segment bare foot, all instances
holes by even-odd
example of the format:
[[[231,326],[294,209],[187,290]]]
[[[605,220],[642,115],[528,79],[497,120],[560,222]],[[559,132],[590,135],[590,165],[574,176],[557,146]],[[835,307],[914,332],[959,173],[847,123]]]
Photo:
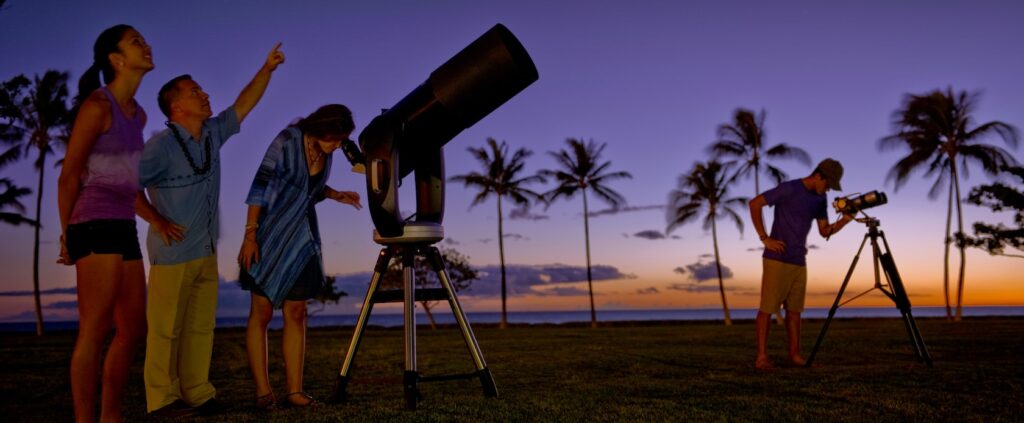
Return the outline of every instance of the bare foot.
[[[762,357],[757,357],[755,364],[755,368],[759,370],[764,371],[774,370],[775,366],[767,356]]]
[[[796,366],[804,366],[806,365],[806,361],[802,356],[798,355],[794,355],[789,357],[790,363],[791,365]]]

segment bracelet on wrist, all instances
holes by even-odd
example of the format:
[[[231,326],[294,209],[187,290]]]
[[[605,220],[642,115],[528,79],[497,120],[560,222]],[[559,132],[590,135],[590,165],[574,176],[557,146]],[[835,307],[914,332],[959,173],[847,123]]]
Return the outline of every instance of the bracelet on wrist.
[[[245,226],[246,233],[247,232],[252,231],[256,229],[258,229],[259,226],[258,223],[247,223]]]

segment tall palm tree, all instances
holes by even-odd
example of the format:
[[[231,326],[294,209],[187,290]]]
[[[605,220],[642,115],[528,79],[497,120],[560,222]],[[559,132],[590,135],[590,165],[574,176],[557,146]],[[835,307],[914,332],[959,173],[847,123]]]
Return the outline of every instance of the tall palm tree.
[[[543,201],[541,195],[526,188],[526,184],[544,182],[544,178],[538,175],[520,176],[527,158],[533,154],[530,150],[519,148],[510,157],[508,153],[509,147],[505,141],[498,143],[494,138],[487,138],[488,148],[468,148],[469,153],[482,165],[483,173],[473,172],[449,178],[455,182],[463,182],[465,187],[475,187],[480,190],[473,200],[471,207],[481,203],[493,194],[497,199],[499,256],[501,273],[501,319],[500,328],[507,328],[507,289],[504,245],[502,197],[507,197],[517,204],[527,206],[532,201]]]
[[[763,109],[756,115],[750,110],[739,108],[734,111],[733,124],[723,124],[718,127],[718,139],[707,148],[715,160],[733,157],[741,164],[736,170],[736,176],[745,178],[753,175],[755,183],[755,196],[760,194],[759,179],[760,175],[764,173],[772,178],[776,184],[788,179],[787,174],[767,161],[774,159],[794,159],[808,166],[812,163],[807,152],[800,148],[781,143],[769,148],[764,140],[765,136],[764,132],[766,113]]]
[[[587,273],[591,315],[591,327],[597,327],[596,311],[593,296],[589,234],[589,212],[587,190],[592,190],[596,196],[614,209],[625,204],[626,200],[622,195],[608,187],[608,183],[617,179],[632,178],[631,174],[624,171],[610,172],[606,173],[611,164],[610,160],[602,163],[600,156],[607,143],[598,144],[592,140],[585,142],[569,137],[566,141],[568,149],[548,153],[557,161],[559,169],[541,170],[540,175],[553,177],[557,186],[544,194],[548,204],[561,197],[571,199],[577,192],[581,193],[583,200]]]
[[[728,193],[731,165],[721,163],[717,161],[711,161],[707,163],[697,163],[689,173],[680,176],[677,189],[670,192],[667,207],[667,224],[666,235],[678,227],[701,217],[701,212],[706,209],[706,214],[703,214],[703,229],[712,231],[715,261],[725,322],[726,326],[732,324],[725,294],[717,236],[717,220],[724,218],[732,219],[742,234],[743,222],[739,214],[732,207],[745,207],[749,199],[742,197],[730,197]]]
[[[0,117],[6,120],[3,132],[4,136],[16,136],[21,142],[20,148],[26,156],[34,149],[38,154],[34,165],[39,174],[38,183],[35,221],[40,222],[41,208],[46,157],[54,153],[54,146],[66,140],[71,117],[68,106],[67,72],[48,70],[41,77],[36,75],[31,81],[23,75],[19,75],[3,83],[0,98]],[[33,265],[33,284],[36,314],[36,335],[41,335],[43,330],[39,286],[39,243],[41,225],[35,225],[35,231]]]
[[[913,171],[924,168],[924,177],[935,177],[935,181],[929,192],[929,198],[935,198],[948,181],[949,195],[945,243],[944,290],[947,318],[962,319],[962,304],[965,275],[965,245],[959,245],[960,260],[955,317],[951,314],[949,288],[949,260],[950,246],[953,240],[951,235],[952,211],[955,202],[959,234],[963,233],[963,220],[961,208],[959,181],[961,171],[967,176],[969,162],[979,163],[988,174],[995,174],[1002,166],[1017,163],[1010,153],[999,147],[981,143],[987,137],[998,135],[1008,146],[1016,148],[1020,135],[1015,127],[999,121],[990,121],[976,126],[972,114],[979,94],[964,91],[956,92],[950,87],[944,91],[937,90],[921,95],[906,94],[902,106],[894,113],[893,126],[895,133],[879,140],[879,150],[906,149],[909,153],[894,164],[888,174],[888,179],[894,181],[896,191],[905,183]]]

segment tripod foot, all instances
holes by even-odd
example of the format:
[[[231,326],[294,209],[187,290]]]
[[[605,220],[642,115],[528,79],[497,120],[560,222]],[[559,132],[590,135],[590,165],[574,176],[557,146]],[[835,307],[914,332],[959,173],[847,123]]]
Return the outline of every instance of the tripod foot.
[[[334,386],[330,395],[327,399],[327,402],[333,404],[339,404],[347,401],[347,386],[349,378],[339,374],[336,379]]]
[[[412,411],[416,411],[418,401],[422,399],[422,396],[418,390],[417,383],[419,377],[416,371],[405,371],[403,379],[405,401],[407,410]]]
[[[490,398],[498,397],[497,389],[492,376],[488,368],[485,367],[484,369],[478,371],[478,372],[483,390],[486,397],[492,397]]]

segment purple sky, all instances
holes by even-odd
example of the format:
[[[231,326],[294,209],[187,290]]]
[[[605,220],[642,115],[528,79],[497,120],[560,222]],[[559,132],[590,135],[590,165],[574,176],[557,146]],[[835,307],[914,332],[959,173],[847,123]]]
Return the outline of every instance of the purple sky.
[[[554,165],[545,152],[561,148],[567,136],[609,143],[604,157],[635,178],[613,184],[638,211],[601,216],[590,221],[593,261],[634,277],[601,284],[600,308],[718,306],[717,293],[692,288],[697,281],[672,270],[710,261],[711,241],[697,223],[676,230],[677,239],[650,239],[639,232],[664,229],[664,213],[660,209],[679,174],[706,157],[704,149],[737,107],[767,110],[767,143],[784,142],[807,150],[815,162],[830,156],[846,164],[845,193],[885,189],[891,204],[877,210],[910,289],[921,304],[939,305],[945,201],[925,198],[931,182],[917,176],[896,194],[884,179],[898,153],[879,153],[876,140],[890,133],[889,119],[905,94],[947,87],[983,92],[976,118],[1024,126],[1024,57],[1019,53],[1024,34],[1024,3],[1013,1],[936,2],[932,1],[806,2],[721,1],[717,2],[508,1],[378,2],[179,1],[162,3],[11,0],[0,13],[0,78],[55,69],[70,71],[74,82],[91,61],[91,45],[101,30],[118,22],[134,25],[153,47],[156,69],[146,76],[136,98],[151,116],[146,135],[163,127],[154,94],[172,76],[189,72],[209,93],[216,112],[230,105],[278,40],[287,57],[260,103],[223,151],[221,275],[232,281],[244,218],[244,197],[266,145],[285,124],[325,103],[340,102],[353,109],[359,132],[380,109],[391,106],[452,55],[497,22],[506,24],[530,52],[541,75],[536,83],[447,145],[448,175],[464,173],[478,166],[464,149],[481,146],[489,136],[535,151],[527,171]],[[506,260],[519,265],[584,264],[581,204],[578,198],[531,211],[548,219],[507,221]],[[371,242],[369,215],[344,206],[327,203],[319,207],[328,273],[347,274],[369,271],[379,247]],[[479,266],[497,264],[495,202],[467,209],[473,194],[451,183],[447,200],[446,232],[457,248]],[[811,237],[811,290],[834,292],[864,230],[853,226],[829,242]],[[723,223],[719,233],[723,263],[730,267],[737,292],[757,291],[760,269],[758,246],[749,223],[742,241],[735,227]],[[73,286],[74,269],[52,264],[57,256],[56,169],[50,167],[43,192],[42,288]],[[31,289],[31,229],[0,226],[0,256],[4,264],[0,292]],[[995,295],[1013,275],[1024,271],[1023,262],[972,251],[969,256],[970,293]],[[583,308],[587,301],[574,289],[518,297],[517,308]],[[21,184],[36,189],[36,176],[27,161],[2,171]],[[329,182],[334,188],[363,190],[362,176],[336,170]],[[0,298],[0,310],[26,311],[27,297]],[[965,221],[1008,219],[968,206]],[[479,299],[466,301],[469,309],[494,309],[483,287]],[[811,171],[797,163],[780,163],[795,178]],[[978,169],[964,185],[964,190],[988,180]],[[753,181],[738,186],[734,194],[752,196]],[[739,295],[735,304],[752,306],[753,295]],[[1010,301],[1024,303],[1018,283]],[[671,295],[643,296],[651,289]],[[339,155],[335,170],[348,168]],[[411,193],[404,192],[403,204],[411,205]],[[74,298],[54,295],[50,303]]]

